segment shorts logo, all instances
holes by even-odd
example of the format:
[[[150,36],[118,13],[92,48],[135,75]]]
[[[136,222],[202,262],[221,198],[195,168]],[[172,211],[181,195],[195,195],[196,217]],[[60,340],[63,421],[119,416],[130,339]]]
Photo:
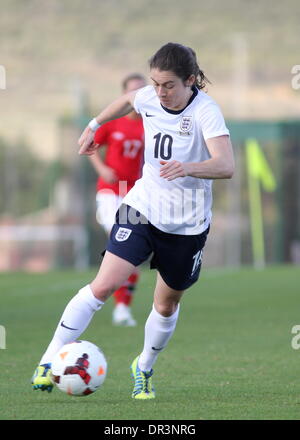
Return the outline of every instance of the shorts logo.
[[[202,256],[203,250],[199,250],[193,257],[193,266],[191,274],[191,276],[193,276],[201,264],[202,260]]]
[[[125,241],[128,239],[132,231],[131,229],[120,227],[117,232],[115,236],[116,240],[120,242]]]
[[[180,131],[183,133],[189,133],[192,128],[192,116],[182,116],[180,123]]]

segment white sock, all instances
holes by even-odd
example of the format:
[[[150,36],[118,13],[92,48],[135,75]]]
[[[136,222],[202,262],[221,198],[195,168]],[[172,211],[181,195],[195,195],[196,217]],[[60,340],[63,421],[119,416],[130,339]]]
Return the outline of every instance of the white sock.
[[[88,326],[95,312],[101,308],[104,303],[95,297],[89,285],[88,285],[79,290],[79,291],[71,300],[66,307],[54,334],[53,338],[41,359],[40,364],[49,363],[62,346],[68,343],[75,341],[83,332]]]
[[[138,365],[142,371],[150,371],[156,360],[158,355],[166,346],[173,334],[175,329],[179,313],[179,303],[176,312],[172,315],[168,317],[164,317],[155,310],[154,305],[145,325],[144,348],[139,358]]]

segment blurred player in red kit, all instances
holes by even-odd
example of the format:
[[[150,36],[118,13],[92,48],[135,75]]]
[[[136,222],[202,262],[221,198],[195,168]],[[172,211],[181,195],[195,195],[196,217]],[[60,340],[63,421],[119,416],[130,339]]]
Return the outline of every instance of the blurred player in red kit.
[[[96,197],[97,209],[96,217],[98,222],[104,229],[109,237],[110,232],[115,221],[115,215],[122,202],[123,198],[134,185],[135,181],[141,177],[141,171],[143,163],[144,141],[144,134],[142,117],[133,111],[122,118],[111,121],[98,129],[95,133],[94,141],[97,145],[107,147],[104,161],[97,151],[90,159],[92,164],[99,176],[97,183],[97,193]],[[130,305],[131,305],[133,297],[133,292],[136,286],[139,276],[137,269],[129,277],[126,283],[123,285],[114,293],[115,305],[113,312],[113,325],[135,326],[136,322],[132,316]],[[143,87],[147,84],[145,79],[140,73],[133,73],[124,78],[122,85],[123,92],[126,93]]]

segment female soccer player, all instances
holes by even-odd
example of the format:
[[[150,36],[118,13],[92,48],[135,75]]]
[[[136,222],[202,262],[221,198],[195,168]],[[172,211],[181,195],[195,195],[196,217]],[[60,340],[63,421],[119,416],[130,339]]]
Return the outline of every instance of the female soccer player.
[[[106,146],[106,152],[104,161],[97,152],[89,157],[94,168],[99,175],[97,182],[97,193],[96,197],[97,209],[97,221],[101,224],[108,236],[109,236],[114,223],[116,212],[122,202],[123,198],[129,190],[133,187],[136,180],[141,177],[141,173],[144,147],[144,135],[143,122],[141,116],[132,110],[128,115],[109,122],[98,128],[94,137],[94,143],[100,147]],[[136,322],[132,315],[131,308],[133,297],[133,293],[139,278],[139,271],[135,270],[123,284],[114,293],[115,306],[113,312],[113,324],[124,326],[135,326]],[[123,94],[136,90],[145,86],[146,82],[145,78],[139,73],[133,73],[126,76],[122,82]]]
[[[90,122],[79,139],[79,154],[91,155],[97,147],[94,142],[94,131],[101,125],[127,114],[134,109],[142,116],[145,130],[145,160],[142,176],[125,197],[116,217],[116,222],[112,229],[106,252],[98,273],[93,281],[79,291],[66,307],[52,340],[41,360],[33,378],[33,387],[51,391],[51,360],[63,344],[76,340],[87,327],[95,312],[101,308],[107,299],[152,252],[151,267],[158,269],[152,310],[146,322],[143,349],[131,365],[134,386],[132,397],[136,399],[151,399],[156,396],[152,384],[153,367],[158,355],[167,345],[174,332],[179,313],[179,304],[185,290],[197,281],[200,272],[203,248],[210,228],[212,198],[211,193],[212,179],[231,179],[234,169],[234,159],[228,130],[221,112],[216,103],[202,90],[208,80],[198,66],[195,51],[181,44],[169,43],[159,49],[150,60],[150,75],[153,85],[125,94],[112,103]]]

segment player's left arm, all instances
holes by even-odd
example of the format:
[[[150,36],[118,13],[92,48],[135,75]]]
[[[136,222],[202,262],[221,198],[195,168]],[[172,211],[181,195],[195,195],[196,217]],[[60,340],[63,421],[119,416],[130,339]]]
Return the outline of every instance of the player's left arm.
[[[234,156],[231,141],[229,135],[224,135],[206,139],[206,144],[211,158],[201,162],[196,162],[186,163],[173,160],[169,162],[163,161],[160,162],[162,166],[160,172],[160,176],[168,180],[172,180],[179,177],[184,177],[188,176],[205,179],[229,179],[233,176],[234,170]]]

